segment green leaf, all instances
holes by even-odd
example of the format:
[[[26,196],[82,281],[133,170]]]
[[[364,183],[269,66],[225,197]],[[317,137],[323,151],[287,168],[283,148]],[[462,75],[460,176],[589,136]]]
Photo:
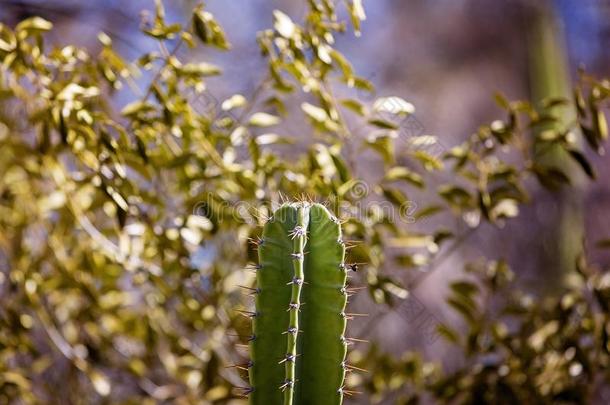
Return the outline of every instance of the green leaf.
[[[247,104],[247,100],[246,99],[243,95],[239,94],[236,94],[223,101],[221,105],[221,109],[224,111],[229,111],[233,109],[242,107],[246,105]]]
[[[392,96],[390,97],[383,97],[379,98],[375,101],[373,106],[373,110],[377,112],[384,112],[396,115],[404,116],[413,114],[415,111],[415,107],[410,103],[399,97]]]
[[[340,180],[345,183],[351,179],[350,169],[343,158],[340,153],[340,149],[332,146],[329,150],[331,157],[339,175]]]
[[[421,163],[425,170],[430,171],[439,170],[443,168],[443,164],[441,160],[434,156],[422,150],[418,150],[413,152],[413,156]]]
[[[208,44],[210,39],[209,37],[208,28],[206,23],[206,19],[203,14],[204,12],[200,9],[194,10],[193,19],[193,30],[195,34],[203,44]]]
[[[0,23],[0,51],[3,51],[9,53],[13,52],[17,45],[17,40],[11,29],[4,24]]]
[[[460,342],[460,336],[457,331],[447,325],[443,324],[439,324],[437,327],[437,332],[442,336],[448,341],[455,344],[459,344]]]
[[[534,164],[531,169],[534,173],[541,184],[546,188],[552,190],[556,190],[562,187],[562,186],[570,184],[570,180],[568,176],[561,170],[555,167],[549,166],[545,166],[538,164]]]
[[[510,218],[515,217],[519,214],[519,209],[518,202],[514,199],[503,199],[497,202],[493,206],[490,211],[490,218],[493,220],[500,218]]]
[[[185,75],[198,77],[197,76],[205,77],[218,75],[222,73],[222,70],[218,66],[204,62],[198,63],[188,63],[183,65],[179,68],[179,72]]]
[[[367,91],[368,92],[373,92],[375,89],[372,83],[369,81],[363,78],[359,77],[354,77],[353,80],[353,84],[356,88]]]
[[[337,188],[336,194],[341,197],[345,197],[348,193],[352,192],[352,194],[355,200],[365,198],[368,190],[364,190],[364,192],[358,187],[361,187],[362,183],[360,180],[353,179],[349,179]]]
[[[415,219],[418,220],[424,218],[430,217],[434,215],[443,211],[444,209],[442,206],[438,205],[429,205],[429,206],[419,209],[415,212]]]
[[[600,153],[604,150],[601,147],[601,142],[596,131],[595,131],[586,125],[581,122],[580,128],[587,143],[595,152]]]
[[[342,105],[359,115],[363,117],[367,115],[367,110],[365,106],[363,104],[356,100],[352,99],[344,99],[340,101]]]
[[[419,253],[403,255],[398,255],[394,258],[399,265],[409,268],[419,267],[427,265],[429,262],[428,258],[424,255]]]
[[[574,103],[576,106],[577,112],[579,117],[584,118],[586,118],[587,114],[586,104],[583,96],[582,89],[577,87],[573,90]]]
[[[382,118],[373,118],[369,120],[368,119],[368,123],[377,127],[384,129],[388,129],[395,130],[399,128],[399,126],[389,121],[381,119]]]
[[[387,187],[381,186],[382,192],[385,198],[393,204],[397,206],[403,206],[408,200],[405,194],[399,189],[391,187]]]
[[[582,170],[586,173],[588,177],[594,180],[596,178],[596,174],[592,166],[582,152],[570,148],[569,152],[571,157],[581,166]]]
[[[75,83],[70,83],[62,89],[63,90],[56,95],[57,99],[64,101],[73,100],[79,97],[86,98],[94,97],[99,96],[100,92],[98,88],[94,86],[88,87],[83,87]]]
[[[473,203],[473,198],[471,194],[465,189],[459,186],[455,185],[444,185],[440,186],[438,192],[441,197],[447,201],[453,206],[461,208],[465,208],[472,207]]]
[[[284,37],[289,39],[293,36],[296,31],[296,27],[292,20],[291,20],[289,16],[278,10],[273,10],[274,23],[274,27],[279,34]]]
[[[410,147],[417,149],[423,149],[431,147],[436,144],[437,144],[438,140],[436,136],[430,135],[421,135],[409,137],[409,143]]]
[[[148,34],[158,39],[171,39],[175,38],[175,34],[179,33],[182,29],[182,26],[179,24],[172,24],[162,28],[153,29],[149,31],[144,31]]]
[[[593,117],[593,126],[598,137],[602,140],[608,140],[608,126],[606,118],[604,112],[596,107],[596,108],[592,109]]]
[[[329,46],[325,44],[321,44],[316,47],[316,52],[318,59],[325,63],[325,64],[330,65],[332,64],[332,59],[330,55],[332,48]]]
[[[31,17],[21,22],[16,26],[15,31],[20,32],[43,32],[51,30],[53,26],[51,22],[40,17]]]
[[[510,109],[510,104],[508,100],[502,93],[498,92],[494,93],[494,98],[497,104],[502,108],[507,110]]]
[[[351,87],[355,84],[354,81],[354,74],[352,65],[348,61],[343,54],[334,49],[331,48],[330,55],[334,61],[338,64],[342,71],[344,80],[349,84],[347,85]]]
[[[435,243],[440,246],[442,242],[448,240],[453,239],[455,235],[450,231],[442,229],[440,230],[435,232],[434,237]]]
[[[366,20],[366,15],[362,4],[362,0],[350,0],[348,3],[348,8],[351,20],[356,36],[360,36],[361,22]]]
[[[97,37],[101,44],[105,46],[106,47],[111,47],[112,45],[112,40],[106,33],[102,32],[101,32],[99,33],[98,33]]]
[[[423,188],[425,185],[424,181],[421,175],[405,167],[398,166],[392,168],[387,171],[384,177],[385,180],[390,181],[402,180],[406,181],[419,188]]]
[[[138,100],[130,103],[124,107],[121,111],[121,115],[129,117],[156,110],[152,104]]]
[[[462,296],[447,298],[447,303],[455,310],[463,316],[469,323],[471,326],[477,322],[476,316],[476,306],[473,307],[473,303],[468,300]]]
[[[477,294],[479,291],[479,287],[475,284],[471,282],[465,281],[457,281],[450,284],[450,288],[456,293],[461,295],[470,297]]]
[[[230,45],[226,39],[225,35],[219,24],[214,19],[213,15],[199,7],[193,12],[193,30],[198,39],[205,45],[210,45],[223,50],[226,50],[230,49]]]
[[[301,104],[302,110],[312,119],[317,122],[322,123],[330,119],[330,118],[325,110],[321,108],[306,102]]]
[[[112,386],[109,379],[105,375],[100,372],[94,371],[90,371],[89,376],[92,382],[93,386],[95,390],[99,395],[104,397],[110,395]]]
[[[261,112],[257,112],[252,115],[249,120],[249,125],[257,127],[267,127],[271,126],[276,125],[281,121],[279,117],[267,113]]]
[[[273,133],[268,133],[266,134],[258,135],[256,138],[256,143],[260,146],[280,143],[287,144],[293,143],[293,141],[292,140]]]
[[[393,164],[395,160],[394,139],[397,135],[394,133],[381,132],[376,134],[372,134],[368,137],[366,141],[366,145],[371,148],[378,152],[381,156],[385,164]]]
[[[310,119],[321,127],[331,132],[339,130],[339,125],[334,121],[330,117],[328,113],[325,109],[318,107],[306,102],[301,104],[301,108]]]

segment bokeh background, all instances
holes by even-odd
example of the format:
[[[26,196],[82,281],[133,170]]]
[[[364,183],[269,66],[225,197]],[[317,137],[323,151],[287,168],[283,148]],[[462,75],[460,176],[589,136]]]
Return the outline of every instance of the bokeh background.
[[[361,94],[362,101],[369,102],[378,96],[397,95],[413,103],[417,110],[407,131],[437,135],[441,145],[455,145],[477,130],[478,126],[503,117],[493,100],[493,94],[500,91],[512,100],[532,97],[536,84],[532,71],[533,33],[534,18],[541,5],[551,13],[555,39],[564,49],[554,63],[567,67],[567,81],[576,79],[578,67],[583,66],[590,73],[602,76],[610,69],[610,0],[560,0],[547,2],[511,0],[364,0],[367,16],[360,38],[349,32],[340,37],[337,46],[354,65],[357,72],[375,84],[376,94]],[[549,270],[557,253],[556,226],[566,214],[587,232],[587,244],[610,235],[610,163],[607,158],[592,157],[600,180],[596,183],[580,182],[574,197],[579,203],[570,206],[569,213],[561,209],[561,196],[535,188],[536,202],[523,209],[522,215],[500,232],[489,226],[469,237],[433,267],[414,292],[410,310],[422,311],[427,315],[419,318],[375,307],[366,298],[360,298],[352,305],[359,310],[372,313],[372,320],[357,320],[350,326],[355,335],[362,335],[398,352],[408,349],[419,350],[426,358],[440,361],[449,368],[460,363],[460,358],[452,355],[451,348],[430,332],[430,326],[442,321],[454,325],[460,321],[442,304],[448,282],[459,276],[464,263],[480,256],[505,257],[518,274],[521,286],[534,294],[546,293],[554,273]],[[55,28],[50,34],[50,41],[59,44],[70,42],[95,50],[99,45],[97,35],[101,30],[111,37],[118,52],[129,59],[155,47],[151,40],[137,33],[138,25],[154,7],[151,1],[96,0],[90,1],[0,0],[0,21],[11,26],[25,18],[37,15],[54,22]],[[202,55],[187,49],[180,50],[180,57],[196,61],[202,58],[224,67],[223,77],[208,81],[215,94],[226,96],[236,93],[251,95],[265,73],[266,63],[255,42],[257,32],[272,25],[272,10],[280,9],[297,21],[305,14],[304,1],[208,0],[205,4],[227,31],[233,47],[231,52]],[[169,1],[165,3],[169,21],[187,21],[195,1]],[[285,123],[283,129],[305,144],[309,138],[308,128],[301,121]],[[371,153],[359,152],[361,175],[380,170]],[[592,257],[603,265],[610,264],[610,257],[596,250]],[[203,252],[196,259],[202,262],[214,260],[214,255]],[[127,102],[119,92],[114,101],[119,109]],[[438,224],[416,223],[413,227],[426,229]],[[398,275],[406,283],[418,274]],[[354,126],[355,137],[368,136]],[[208,99],[201,108],[216,101]],[[504,239],[508,233],[512,236],[510,243]]]

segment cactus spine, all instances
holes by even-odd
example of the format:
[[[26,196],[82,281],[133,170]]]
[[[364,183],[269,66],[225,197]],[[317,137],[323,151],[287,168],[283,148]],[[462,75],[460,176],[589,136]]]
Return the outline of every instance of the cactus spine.
[[[345,372],[346,340],[344,336],[346,325],[345,309],[347,298],[345,287],[346,277],[346,268],[344,264],[345,248],[342,238],[340,225],[336,218],[322,205],[299,202],[285,204],[277,210],[265,226],[259,246],[259,262],[257,276],[256,308],[253,324],[253,336],[250,344],[252,359],[250,370],[250,381],[253,388],[250,396],[252,405],[303,405],[307,404],[334,405],[342,403]]]

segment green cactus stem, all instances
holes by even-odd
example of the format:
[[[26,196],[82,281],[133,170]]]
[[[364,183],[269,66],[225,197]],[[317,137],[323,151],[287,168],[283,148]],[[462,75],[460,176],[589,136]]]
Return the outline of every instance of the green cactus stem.
[[[253,336],[251,342],[250,382],[252,386],[250,401],[252,405],[334,405],[342,403],[347,345],[345,337],[346,320],[345,309],[347,298],[345,287],[347,269],[344,263],[345,249],[338,220],[323,205],[300,202],[285,204],[279,208],[264,227],[262,239],[259,244],[259,263],[257,272],[256,309],[253,320]]]

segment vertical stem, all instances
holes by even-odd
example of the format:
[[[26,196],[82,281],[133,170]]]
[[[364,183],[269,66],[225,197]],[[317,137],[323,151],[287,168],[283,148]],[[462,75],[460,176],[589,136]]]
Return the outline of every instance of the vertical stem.
[[[301,291],[304,281],[304,250],[306,239],[306,209],[302,203],[297,210],[297,221],[295,227],[291,232],[291,236],[293,240],[293,250],[292,254],[294,274],[292,282],[292,291],[291,300],[288,310],[290,313],[290,323],[287,335],[288,339],[287,350],[285,361],[286,380],[284,385],[285,391],[284,405],[293,405],[294,390],[294,386],[296,382],[296,355],[297,341],[299,326],[299,316]]]
[[[567,276],[573,270],[579,253],[581,249],[584,230],[583,219],[583,177],[577,170],[565,152],[556,147],[545,156],[537,159],[546,164],[570,170],[571,185],[569,189],[562,189],[555,195],[558,210],[552,222],[554,229],[550,230],[548,239],[544,245],[549,247],[543,250],[545,266],[554,272],[547,274],[545,287],[552,291],[556,288],[565,286],[568,281]],[[533,12],[529,37],[531,94],[534,102],[539,104],[542,100],[554,97],[571,98],[570,85],[569,65],[563,41],[564,34],[559,24],[551,0],[537,2]],[[555,114],[559,114],[560,121],[547,127],[540,127],[539,131],[550,129],[561,130],[575,119],[576,113],[573,106],[556,108]]]

